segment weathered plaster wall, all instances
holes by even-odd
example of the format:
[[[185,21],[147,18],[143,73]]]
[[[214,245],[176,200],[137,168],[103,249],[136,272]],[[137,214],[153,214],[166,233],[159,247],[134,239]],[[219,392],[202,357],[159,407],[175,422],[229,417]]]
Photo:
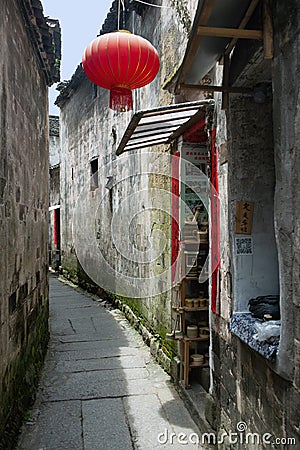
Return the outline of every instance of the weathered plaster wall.
[[[49,174],[50,178],[49,183],[49,206],[60,205],[60,172],[61,150],[60,146],[59,123],[59,116],[49,116]]]
[[[60,127],[59,122],[59,116],[50,115],[49,118],[49,160],[50,170],[53,166],[57,166],[60,162],[60,148],[59,127]]]
[[[127,115],[118,115],[107,108],[108,94],[102,90],[98,90],[98,96],[93,99],[94,86],[86,79],[70,100],[64,106],[61,111],[62,131],[61,194],[62,254],[62,265],[64,270],[69,276],[78,277],[81,284],[83,274],[79,267],[75,253],[76,247],[72,230],[73,222],[73,216],[77,208],[88,207],[86,216],[91,216],[88,209],[91,208],[97,211],[98,225],[96,231],[100,246],[87,250],[81,249],[85,267],[90,267],[89,273],[92,277],[93,267],[93,261],[97,261],[97,254],[99,248],[112,268],[116,271],[115,289],[118,293],[118,273],[120,273],[121,291],[123,290],[122,281],[122,275],[130,272],[142,277],[147,276],[149,270],[130,262],[130,255],[123,256],[117,251],[111,236],[111,222],[122,202],[148,186],[155,187],[155,182],[147,176],[139,175],[147,170],[143,165],[137,152],[132,160],[130,157],[115,159],[114,152],[116,147],[115,136],[122,136],[125,129]],[[136,308],[157,328],[161,322],[167,325],[170,318],[170,312],[165,306],[166,300],[156,299],[134,302]],[[141,249],[143,239],[151,234],[151,228],[157,221],[154,214],[150,217],[142,212],[141,216],[135,225],[140,228],[139,245]],[[99,165],[99,186],[96,192],[90,191],[90,162],[93,157],[98,157]],[[123,241],[129,238],[126,222],[117,224],[118,235],[124,237]],[[85,188],[87,193],[87,204],[78,202],[78,197]],[[112,177],[113,186],[110,190],[106,188],[108,177]],[[166,265],[170,257],[170,248],[167,248],[165,253]],[[165,233],[170,234],[169,218],[165,224]],[[100,197],[102,203],[96,203]],[[149,201],[147,194],[144,201]],[[126,297],[130,298],[130,290]],[[97,271],[103,270],[96,266]],[[130,209],[127,214],[130,218]],[[94,280],[99,276],[95,274]],[[161,189],[164,187],[159,183]]]
[[[269,432],[279,436],[283,435],[284,423],[273,398],[280,379],[268,366],[267,362],[250,350],[233,335],[229,332],[229,324],[232,313],[239,311],[248,311],[248,300],[259,295],[274,294],[278,293],[278,263],[274,233],[274,212],[273,205],[275,182],[272,117],[272,104],[270,99],[263,104],[254,103],[253,97],[235,96],[231,98],[228,114],[228,163],[222,162],[222,148],[220,158],[220,192],[222,203],[226,205],[229,233],[225,232],[225,241],[221,245],[222,252],[221,269],[221,290],[219,316],[212,315],[213,382],[215,399],[219,412],[217,423],[219,433],[226,432],[235,432],[237,423],[241,421],[246,423],[249,431],[263,434]],[[253,243],[253,255],[236,255],[234,226],[235,220],[235,200],[254,201],[254,209],[252,235]],[[265,390],[264,384],[269,380],[269,391]]]
[[[49,198],[49,202],[50,206],[60,205],[60,169],[59,165],[49,170],[51,171],[50,172],[50,184],[49,189],[50,187]]]
[[[24,411],[31,401],[43,361],[48,339],[48,171],[48,144],[47,85],[35,51],[27,33],[27,26],[20,12],[19,2],[14,0],[3,0],[0,4],[0,140],[0,224],[1,228],[0,239],[0,431],[0,448],[10,449]]]
[[[113,164],[106,172],[104,177],[100,175],[98,192],[103,200],[98,211],[98,239],[109,262],[120,274],[133,273],[138,277],[149,277],[149,284],[154,283],[153,277],[170,265],[171,250],[170,246],[171,226],[170,218],[160,212],[144,212],[136,219],[137,241],[141,249],[151,234],[156,232],[158,228],[166,235],[167,246],[160,258],[148,267],[130,261],[120,255],[112,241],[110,229],[112,218],[123,201],[141,190],[145,192],[150,188],[158,188],[170,191],[171,179],[162,175],[140,176],[147,168],[146,162],[141,160],[139,151],[134,153],[134,158],[128,157],[115,159],[115,152],[118,142],[122,137],[132,113],[119,114],[108,109],[108,92],[95,86],[84,78],[70,98],[61,104],[61,143],[62,147],[61,184],[62,262],[64,270],[74,277],[82,276],[75,253],[74,238],[72,234],[72,218],[77,206],[77,199],[82,189],[90,184],[90,162],[92,158],[98,157],[99,168]],[[135,111],[172,103],[173,98],[169,93],[161,89],[162,84],[182,58],[188,36],[177,29],[182,30],[182,25],[174,9],[161,9],[144,7],[140,16],[134,10],[129,19],[128,28],[150,40],[157,49],[161,59],[161,69],[156,79],[149,85],[133,92]],[[125,299],[155,331],[164,336],[170,325],[171,316],[170,309],[170,293],[150,298],[146,296],[143,300],[133,300],[129,291]],[[84,254],[85,262],[96,260],[97,247]],[[170,165],[157,163],[161,174],[170,174]],[[151,194],[145,193],[145,201],[155,207],[155,199],[151,199]],[[120,223],[120,231],[127,239],[126,224]],[[154,240],[156,248],[152,248],[152,252],[164,247],[159,240]],[[92,204],[97,193],[90,192],[88,202]],[[162,148],[156,148],[153,159],[158,159]],[[110,190],[105,187],[111,175],[113,186]],[[116,274],[116,289],[118,293],[118,283],[122,283],[122,278]],[[149,285],[149,293],[153,286]]]
[[[60,213],[59,207],[56,211],[54,207],[60,204],[60,170],[61,152],[60,148],[59,121],[59,117],[51,115],[49,117],[49,205],[50,209],[49,214],[49,266],[57,268],[59,265],[59,256],[58,252],[60,247],[59,236],[60,227],[58,218]]]
[[[229,136],[229,152],[228,157],[230,161],[229,186],[229,202],[232,257],[234,311],[248,311],[248,299],[262,295],[273,295],[279,293],[278,262],[274,231],[274,200],[275,178],[273,140],[272,111],[272,98],[267,99],[263,104],[254,103],[253,97],[242,96],[232,98],[230,105],[228,127],[230,131]],[[254,202],[254,206],[252,230],[251,236],[253,244],[253,254],[238,255],[235,241],[236,237],[247,237],[247,235],[238,235],[234,234],[235,220],[235,207],[238,200]]]

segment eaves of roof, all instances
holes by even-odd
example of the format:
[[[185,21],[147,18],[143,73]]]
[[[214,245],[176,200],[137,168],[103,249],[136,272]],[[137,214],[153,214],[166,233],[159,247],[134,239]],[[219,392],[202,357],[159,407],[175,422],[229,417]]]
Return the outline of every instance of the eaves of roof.
[[[36,51],[37,56],[45,77],[47,85],[50,86],[54,83],[60,80],[61,41],[61,32],[59,22],[60,21],[44,17],[42,4],[40,0],[18,0],[19,6],[29,34],[29,36]]]

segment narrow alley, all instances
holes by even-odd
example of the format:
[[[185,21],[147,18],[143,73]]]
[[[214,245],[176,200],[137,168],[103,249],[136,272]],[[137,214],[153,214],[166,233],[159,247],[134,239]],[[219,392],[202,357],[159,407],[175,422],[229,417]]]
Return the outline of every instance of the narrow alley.
[[[50,279],[50,320],[51,338],[36,402],[28,414],[19,439],[18,450],[59,450],[138,449],[171,448],[175,450],[183,447],[177,440],[180,433],[184,433],[187,440],[196,433],[200,438],[199,431],[173,386],[168,375],[154,362],[140,336],[130,326],[122,314],[116,310],[110,311],[92,298],[62,283],[53,276]],[[172,441],[171,432],[176,434]]]

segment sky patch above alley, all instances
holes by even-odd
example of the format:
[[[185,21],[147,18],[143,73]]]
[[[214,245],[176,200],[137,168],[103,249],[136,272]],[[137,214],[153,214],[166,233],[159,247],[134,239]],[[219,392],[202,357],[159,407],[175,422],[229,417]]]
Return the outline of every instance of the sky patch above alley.
[[[83,2],[75,2],[71,0],[42,0],[44,15],[55,19],[59,19],[62,32],[62,53],[61,76],[61,80],[66,80],[71,78],[81,60],[84,49],[88,45],[90,41],[96,37],[99,32],[112,4],[112,0],[86,0]],[[59,109],[53,103],[58,94],[54,85],[50,90],[49,110],[50,114],[59,114]]]

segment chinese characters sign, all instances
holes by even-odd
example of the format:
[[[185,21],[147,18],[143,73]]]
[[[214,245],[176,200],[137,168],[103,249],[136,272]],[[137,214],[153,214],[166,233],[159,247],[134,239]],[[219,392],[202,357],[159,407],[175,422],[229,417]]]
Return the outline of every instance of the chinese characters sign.
[[[238,234],[243,234],[250,235],[252,232],[253,209],[254,205],[253,202],[243,201],[236,201],[235,224],[235,233]]]

